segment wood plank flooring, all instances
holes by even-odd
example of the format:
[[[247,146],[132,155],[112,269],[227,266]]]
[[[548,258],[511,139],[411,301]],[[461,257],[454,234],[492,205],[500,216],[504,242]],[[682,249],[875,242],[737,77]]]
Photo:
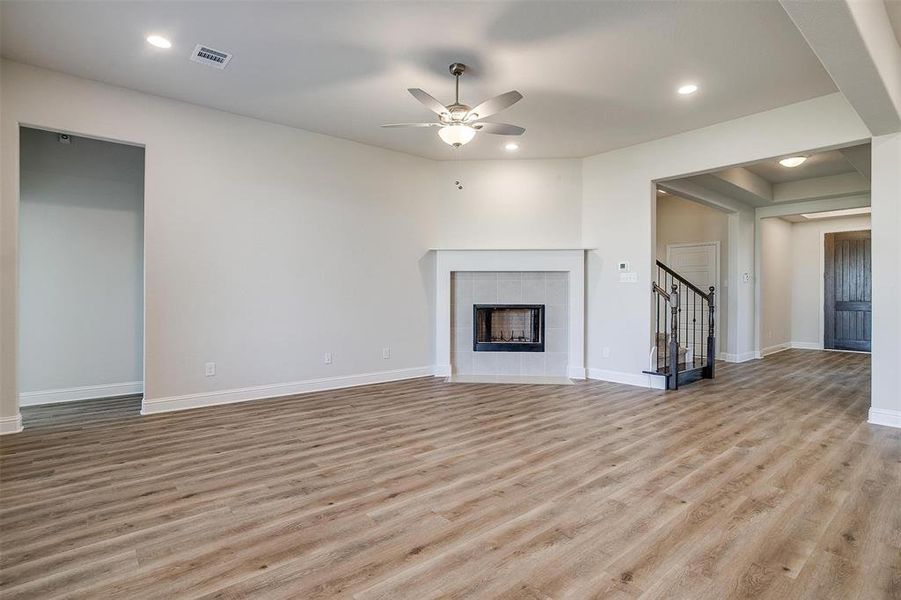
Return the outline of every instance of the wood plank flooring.
[[[866,424],[870,368],[868,355],[791,350],[751,363],[718,365],[718,377],[670,393],[592,381],[570,386],[451,384],[430,378],[146,417],[138,417],[135,399],[108,400],[23,410],[27,431],[0,439],[0,594],[4,600],[23,598],[425,599],[430,598],[811,598],[901,598],[901,431]]]

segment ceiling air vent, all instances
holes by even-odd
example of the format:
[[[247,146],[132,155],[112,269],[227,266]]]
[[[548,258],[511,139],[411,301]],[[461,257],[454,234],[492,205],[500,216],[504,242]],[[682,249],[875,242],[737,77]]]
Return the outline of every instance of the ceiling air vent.
[[[195,48],[191,56],[191,60],[203,64],[219,69],[224,69],[231,59],[232,55],[221,51],[215,50],[206,46],[198,44]]]

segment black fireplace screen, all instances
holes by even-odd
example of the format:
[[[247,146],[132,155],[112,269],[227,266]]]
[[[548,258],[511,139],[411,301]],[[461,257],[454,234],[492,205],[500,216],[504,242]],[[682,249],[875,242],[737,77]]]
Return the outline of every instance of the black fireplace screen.
[[[478,304],[473,307],[473,350],[477,352],[486,351],[529,352],[543,352],[545,343],[544,326],[544,305],[493,305]]]

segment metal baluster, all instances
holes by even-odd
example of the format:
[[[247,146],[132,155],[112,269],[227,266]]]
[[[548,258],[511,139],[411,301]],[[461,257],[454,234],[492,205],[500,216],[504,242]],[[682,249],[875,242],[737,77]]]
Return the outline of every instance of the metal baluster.
[[[678,389],[678,376],[679,326],[680,296],[678,290],[679,288],[676,284],[672,284],[671,293],[671,330],[672,338],[670,342],[669,357],[670,374],[669,383],[669,389]]]
[[[694,367],[694,358],[699,348],[698,340],[697,323],[697,316],[698,294],[693,291],[693,320],[692,329],[693,351],[693,362],[692,367]]]
[[[716,298],[715,291],[711,285],[710,290],[707,323],[707,370],[704,375],[709,379],[713,379],[716,369],[716,320],[714,317],[714,312],[716,309]]]

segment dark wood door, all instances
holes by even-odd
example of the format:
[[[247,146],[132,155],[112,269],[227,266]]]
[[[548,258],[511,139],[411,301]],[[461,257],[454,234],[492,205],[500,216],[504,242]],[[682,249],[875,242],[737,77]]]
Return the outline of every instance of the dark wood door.
[[[828,349],[871,351],[871,304],[872,290],[871,267],[871,231],[838,232],[825,234],[825,314],[824,347]]]

